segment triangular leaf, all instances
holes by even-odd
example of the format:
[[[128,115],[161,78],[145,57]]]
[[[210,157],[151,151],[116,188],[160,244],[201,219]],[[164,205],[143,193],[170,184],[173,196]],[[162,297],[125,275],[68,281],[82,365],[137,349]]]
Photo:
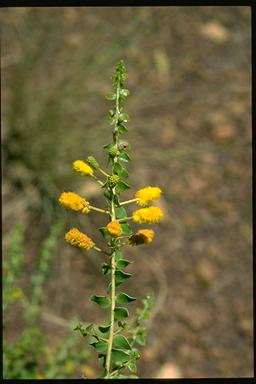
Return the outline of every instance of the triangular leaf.
[[[102,235],[105,240],[111,239],[109,238],[111,237],[106,227],[102,227],[98,228],[98,229]]]
[[[128,132],[128,128],[123,124],[119,123],[118,126],[118,131],[119,133],[123,133]]]
[[[135,300],[136,300],[136,298],[128,295],[128,294],[122,292],[117,295],[116,300],[118,303],[119,304],[123,304],[131,302]]]
[[[119,349],[112,349],[111,356],[111,360],[115,363],[123,363],[129,360],[129,354]]]
[[[90,297],[90,301],[95,302],[102,308],[106,308],[110,307],[111,303],[111,302],[107,297],[99,295],[93,295]]]
[[[129,175],[128,171],[119,163],[115,163],[114,168],[114,172],[120,177],[122,177],[127,178]]]
[[[131,188],[131,186],[126,183],[122,181],[119,181],[116,186],[116,192],[118,193],[123,192]]]
[[[133,263],[125,259],[121,259],[119,260],[118,260],[116,264],[118,269],[119,267],[120,269],[124,268],[130,264]]]
[[[122,152],[122,153],[119,158],[121,161],[128,162],[130,159],[130,157],[127,152]]]
[[[122,349],[126,349],[131,350],[131,346],[126,337],[122,335],[115,335],[113,339],[113,343],[114,347]]]
[[[116,218],[119,219],[126,217],[127,217],[127,214],[125,208],[121,207],[116,207],[115,210],[116,214]]]
[[[123,256],[121,250],[120,251],[119,249],[115,251],[115,260],[117,261],[123,258]]]
[[[108,264],[107,263],[103,263],[102,266],[103,274],[106,275],[107,275],[111,273],[111,266]]]
[[[94,347],[97,352],[105,352],[103,351],[107,350],[108,344],[106,341],[100,340],[100,341],[92,343],[91,342],[92,347],[93,345]]]
[[[133,373],[137,373],[137,369],[136,365],[134,361],[130,361],[127,366],[129,370]]]
[[[106,355],[104,354],[99,354],[98,357],[99,360],[103,366],[104,367],[105,367],[106,361]]]
[[[128,310],[124,307],[116,307],[114,311],[115,313],[115,320],[121,320],[129,316],[129,314]]]
[[[115,273],[115,278],[116,286],[120,285],[122,283],[126,280],[131,277],[131,274],[130,273],[126,273],[120,270],[117,270]]]
[[[121,223],[122,231],[124,235],[130,235],[132,234],[132,230],[129,224],[125,223]]]
[[[106,326],[100,326],[97,328],[101,331],[99,332],[106,333],[109,331],[110,327],[110,325]]]

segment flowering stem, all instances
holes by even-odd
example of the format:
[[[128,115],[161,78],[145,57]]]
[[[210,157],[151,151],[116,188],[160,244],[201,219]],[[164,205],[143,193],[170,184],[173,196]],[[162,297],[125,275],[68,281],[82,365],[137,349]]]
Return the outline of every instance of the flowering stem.
[[[92,177],[102,186],[105,184],[97,178],[93,173],[91,176]]]
[[[116,297],[115,288],[115,276],[116,268],[115,251],[117,243],[113,240],[114,250],[111,257],[111,303],[110,326],[109,333],[108,346],[106,360],[106,378],[109,378],[111,374],[110,371],[111,356],[112,350],[113,339],[114,331],[114,326],[115,304]],[[116,87],[116,118],[114,131],[113,136],[114,145],[118,148],[119,139],[118,130],[118,121],[120,113],[119,108],[120,86],[120,79],[118,79]],[[111,221],[116,220],[115,208],[115,204],[114,200],[115,196],[115,186],[112,190],[111,205]],[[118,160],[117,154],[114,159],[114,163],[112,167],[112,174],[114,174],[114,166]]]
[[[125,222],[129,220],[132,220],[134,218],[132,217],[126,217],[124,218],[116,220],[119,221],[121,224],[121,222]]]
[[[120,203],[120,206],[135,202],[137,202],[138,199],[137,198],[133,198],[135,199],[128,200]]]
[[[110,213],[109,212],[105,210],[92,206],[89,206],[90,209],[93,210],[106,214]]]
[[[101,173],[107,177],[111,176],[103,170],[104,169],[99,168],[98,169]]]
[[[92,248],[99,252],[103,253],[109,256],[110,256],[110,253],[104,251],[98,247],[96,246],[95,246]]]

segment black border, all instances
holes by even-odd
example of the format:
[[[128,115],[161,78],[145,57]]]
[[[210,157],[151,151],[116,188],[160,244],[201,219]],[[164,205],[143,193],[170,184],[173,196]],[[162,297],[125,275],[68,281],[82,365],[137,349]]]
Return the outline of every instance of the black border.
[[[251,98],[252,112],[252,181],[255,180],[256,173],[254,160],[255,160],[256,147],[254,131],[255,125],[255,110],[254,105],[256,105],[254,84],[256,84],[255,67],[255,49],[256,45],[255,32],[256,0],[217,0],[213,1],[209,0],[172,0],[125,0],[117,1],[97,0],[35,0],[7,0],[0,3],[1,8],[14,7],[86,7],[123,6],[135,7],[148,6],[236,6],[247,6],[251,7],[251,58],[252,80],[252,94]],[[255,359],[255,333],[256,329],[255,318],[256,312],[255,305],[253,305],[253,329],[254,333],[253,337],[254,343],[254,376],[245,378],[202,378],[158,379],[136,379],[136,383],[142,381],[159,383],[163,382],[180,383],[211,382],[209,383],[220,382],[226,383],[235,382],[239,382],[246,383],[255,381],[256,374]],[[254,183],[252,183],[252,209],[253,213],[252,217],[253,235],[253,299],[255,296],[255,284],[256,264],[254,259],[255,251],[255,241],[256,205],[254,201],[255,193]],[[106,379],[86,379],[86,383],[102,382],[106,382]],[[58,379],[62,382],[80,381],[82,379]],[[49,382],[54,381],[54,379],[43,379],[42,382]],[[31,382],[37,382],[37,380],[25,380],[18,381]],[[121,382],[131,382],[133,379],[125,379]],[[17,380],[3,379],[3,381],[13,382]],[[2,192],[1,199],[2,201]]]
[[[30,7],[34,6],[39,7],[79,7],[83,6],[86,7],[91,6],[95,7],[110,6],[127,6],[131,7],[152,6],[250,6],[254,7],[255,0],[204,0],[206,1],[198,0],[118,0],[76,0],[11,0],[1,1],[1,7]]]

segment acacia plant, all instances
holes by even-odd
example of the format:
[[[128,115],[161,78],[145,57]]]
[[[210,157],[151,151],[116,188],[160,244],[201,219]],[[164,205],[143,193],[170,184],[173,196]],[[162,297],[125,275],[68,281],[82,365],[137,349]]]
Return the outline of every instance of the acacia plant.
[[[152,299],[148,296],[143,302],[143,308],[138,308],[136,312],[137,316],[130,324],[128,320],[129,312],[125,305],[137,299],[124,292],[116,291],[118,287],[131,277],[131,273],[125,272],[125,268],[131,263],[123,257],[122,248],[126,246],[134,246],[152,243],[154,233],[153,229],[144,228],[133,232],[129,222],[132,221],[139,224],[155,224],[164,216],[162,210],[158,207],[148,205],[154,200],[160,197],[162,192],[160,188],[148,186],[137,191],[134,198],[126,201],[121,201],[121,194],[130,188],[125,179],[129,178],[129,174],[123,163],[129,163],[130,157],[128,153],[130,146],[126,141],[120,139],[120,136],[128,131],[126,124],[129,117],[123,110],[123,104],[130,92],[123,86],[128,75],[122,59],[117,65],[112,77],[113,83],[113,90],[106,95],[107,99],[114,102],[114,108],[109,110],[109,121],[113,129],[113,141],[103,147],[107,153],[108,159],[107,167],[109,171],[103,169],[92,155],[85,160],[77,160],[73,162],[73,170],[84,176],[90,177],[100,184],[105,198],[105,208],[100,208],[93,206],[83,197],[73,192],[63,192],[59,198],[60,204],[66,208],[87,214],[91,211],[95,211],[105,215],[108,222],[99,229],[106,242],[107,251],[98,247],[91,238],[76,228],[70,229],[65,235],[66,241],[71,245],[87,250],[93,249],[105,255],[106,259],[102,266],[103,274],[110,278],[106,295],[94,295],[89,298],[101,307],[109,310],[109,318],[105,325],[99,326],[91,324],[85,327],[81,323],[75,328],[81,332],[82,336],[90,336],[91,344],[95,349],[104,369],[102,377],[107,379],[114,378],[136,377],[136,360],[141,357],[139,350],[133,346],[136,343],[144,345],[145,329],[141,325],[141,321],[149,318],[150,309],[152,305]],[[134,203],[142,207],[134,211],[130,217],[123,206]],[[127,377],[127,371],[132,373]]]

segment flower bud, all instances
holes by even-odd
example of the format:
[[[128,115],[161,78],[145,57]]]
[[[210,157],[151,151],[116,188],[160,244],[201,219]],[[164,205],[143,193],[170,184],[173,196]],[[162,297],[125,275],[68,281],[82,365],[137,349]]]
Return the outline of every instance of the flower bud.
[[[118,183],[120,179],[118,175],[111,175],[108,179],[108,184],[111,188],[115,187],[117,183]]]
[[[112,146],[108,151],[108,152],[111,157],[115,157],[115,156],[120,154],[120,151],[114,146]]]
[[[92,168],[96,170],[100,168],[100,167],[96,159],[92,156],[88,156],[87,158],[87,162]]]

